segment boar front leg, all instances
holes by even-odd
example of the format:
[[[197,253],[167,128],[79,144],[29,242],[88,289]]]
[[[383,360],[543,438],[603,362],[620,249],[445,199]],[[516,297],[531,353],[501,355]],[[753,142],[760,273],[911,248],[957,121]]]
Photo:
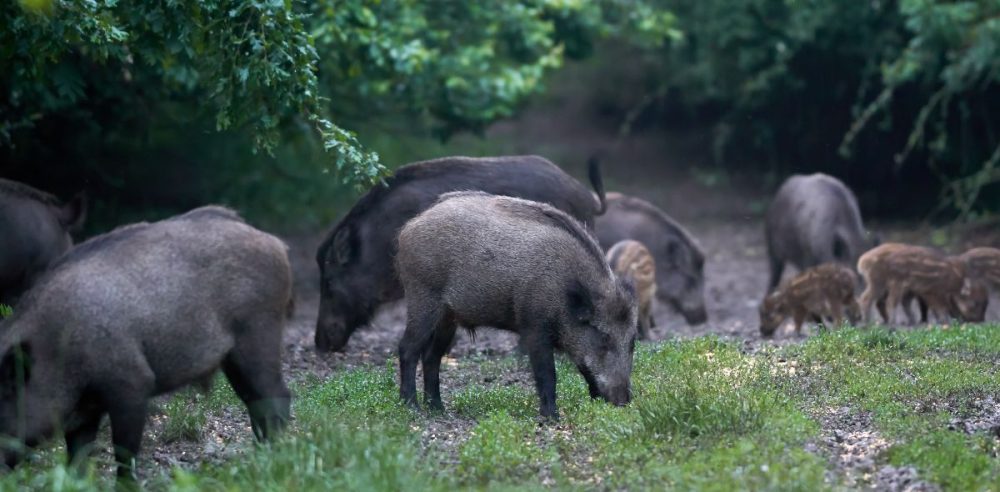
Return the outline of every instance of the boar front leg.
[[[549,334],[548,330],[538,327],[540,329],[531,331],[532,335],[526,335],[524,346],[527,350],[540,401],[540,413],[543,418],[555,420],[559,418],[556,402],[556,370],[554,356],[554,349],[551,343],[543,334]]]
[[[74,429],[66,431],[65,438],[69,466],[73,467],[78,467],[82,470],[83,465],[88,455],[97,436],[103,415],[103,411],[98,410],[84,412],[80,416],[80,420]]]
[[[875,296],[875,292],[871,284],[870,279],[866,279],[867,286],[859,298],[860,306],[860,313],[862,321],[866,324],[871,324],[873,316],[871,315],[872,303],[879,304],[879,308],[882,309],[881,300],[876,301]]]
[[[122,398],[114,403],[109,409],[114,452],[117,464],[117,474],[119,481],[134,482],[135,478],[135,463],[140,449],[143,432],[147,417],[147,408],[146,393],[140,393],[139,395]]]
[[[780,282],[783,274],[784,266],[784,261],[772,257],[769,259],[770,267],[770,275],[767,293],[769,294],[774,291]]]

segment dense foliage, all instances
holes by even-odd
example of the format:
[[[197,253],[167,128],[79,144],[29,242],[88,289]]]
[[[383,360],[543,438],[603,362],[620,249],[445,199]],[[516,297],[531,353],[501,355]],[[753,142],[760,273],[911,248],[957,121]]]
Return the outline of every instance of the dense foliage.
[[[597,39],[617,35],[643,45],[658,45],[674,33],[671,15],[654,11],[642,0],[531,0],[492,2],[388,0],[230,0],[145,2],[106,0],[23,0],[0,4],[0,170],[10,177],[61,182],[66,189],[85,180],[108,196],[140,189],[147,194],[142,200],[162,205],[147,184],[176,185],[178,198],[216,199],[232,176],[265,178],[276,165],[313,184],[325,172],[338,172],[344,182],[369,183],[385,170],[376,154],[366,149],[348,128],[389,119],[414,127],[434,126],[442,136],[461,130],[480,130],[489,122],[513,113],[526,97],[542,89],[542,75],[568,57],[586,56]],[[279,156],[279,161],[250,155],[250,149]],[[206,137],[213,128],[223,133]]]
[[[769,0],[709,0],[697,2],[667,0],[664,4],[676,14],[687,41],[670,49],[655,92],[672,95],[699,115],[718,122],[714,136],[718,160],[742,165],[763,163],[778,176],[794,170],[823,170],[847,177],[857,188],[884,191],[888,185],[917,197],[940,191],[943,204],[967,215],[979,209],[1000,207],[996,194],[981,193],[999,182],[1000,138],[996,129],[1000,122],[1000,1],[871,0],[866,2]],[[894,193],[886,207],[897,207],[903,197]]]

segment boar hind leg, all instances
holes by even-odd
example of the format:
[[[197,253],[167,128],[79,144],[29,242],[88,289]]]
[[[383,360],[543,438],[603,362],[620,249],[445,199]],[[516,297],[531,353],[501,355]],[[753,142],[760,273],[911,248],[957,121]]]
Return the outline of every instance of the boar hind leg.
[[[398,351],[400,368],[400,396],[405,403],[413,407],[417,407],[416,392],[416,367],[422,356],[429,351],[436,330],[443,320],[444,314],[444,307],[439,301],[413,293],[407,303],[407,324],[400,342]]]
[[[280,343],[281,331],[273,327],[280,326],[280,321],[275,324],[271,324],[268,330],[259,330],[258,333],[266,333],[270,336],[248,337],[240,340],[223,362],[223,371],[235,392],[247,407],[255,437],[259,440],[268,440],[286,427],[290,413],[290,393],[283,379],[281,368]]]
[[[70,467],[82,467],[92,448],[92,445],[96,439],[102,419],[103,413],[99,411],[93,411],[83,415],[78,425],[73,430],[67,430],[65,437],[68,460]]]
[[[422,363],[423,371],[425,400],[428,407],[435,410],[443,410],[443,404],[440,393],[440,367],[442,358],[451,348],[455,336],[456,326],[451,316],[444,316],[434,334],[432,340],[424,354]]]

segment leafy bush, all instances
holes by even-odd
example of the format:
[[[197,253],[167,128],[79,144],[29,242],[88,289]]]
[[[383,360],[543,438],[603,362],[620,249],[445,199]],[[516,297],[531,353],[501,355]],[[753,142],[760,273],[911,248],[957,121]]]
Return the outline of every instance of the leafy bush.
[[[652,10],[647,1],[556,2],[533,0],[486,2],[375,0],[325,0],[316,2],[245,0],[181,0],[163,3],[98,0],[35,0],[0,4],[0,171],[7,177],[47,184],[52,191],[69,194],[84,182],[112,210],[107,215],[122,215],[121,207],[175,211],[222,197],[241,205],[259,201],[252,190],[271,187],[320,190],[327,196],[340,192],[330,182],[370,185],[386,171],[377,154],[363,147],[349,127],[382,122],[406,129],[434,126],[440,135],[483,128],[487,123],[512,114],[527,97],[542,90],[542,75],[559,66],[566,56],[585,56],[594,40],[613,35],[651,46],[676,33],[671,15]]]
[[[969,217],[979,210],[1000,208],[997,190],[1000,160],[1000,7],[995,2],[912,0],[855,3],[830,0],[795,2],[780,0],[712,0],[696,2],[666,0],[661,4],[675,13],[685,39],[668,49],[659,70],[660,83],[649,90],[702,118],[713,122],[716,154],[720,162],[734,166],[755,166],[781,176],[793,171],[823,171],[835,173],[863,191],[870,204],[888,211],[906,207],[926,212],[934,202],[926,199],[928,194],[940,193],[940,206]]]

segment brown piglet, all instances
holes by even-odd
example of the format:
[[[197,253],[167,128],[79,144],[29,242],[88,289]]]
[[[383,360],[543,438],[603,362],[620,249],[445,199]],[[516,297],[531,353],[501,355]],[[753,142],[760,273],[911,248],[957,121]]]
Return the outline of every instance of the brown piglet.
[[[760,329],[762,336],[770,337],[784,320],[790,317],[794,320],[796,333],[800,333],[803,322],[809,319],[818,322],[829,320],[836,324],[841,323],[845,317],[851,322],[857,321],[859,310],[854,295],[856,276],[850,268],[834,263],[826,263],[806,270],[766,297],[760,307]]]

